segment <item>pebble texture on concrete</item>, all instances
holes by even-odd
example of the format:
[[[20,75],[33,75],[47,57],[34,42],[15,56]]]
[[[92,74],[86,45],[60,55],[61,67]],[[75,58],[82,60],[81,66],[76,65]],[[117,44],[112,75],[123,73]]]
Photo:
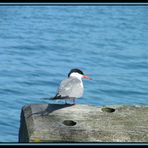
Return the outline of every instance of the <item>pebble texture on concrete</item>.
[[[27,105],[22,108],[20,125],[19,136],[19,142],[148,142],[148,106],[136,105],[131,106],[125,105],[100,106],[85,105],[81,105],[75,104],[77,105],[63,104],[33,104],[31,105]]]

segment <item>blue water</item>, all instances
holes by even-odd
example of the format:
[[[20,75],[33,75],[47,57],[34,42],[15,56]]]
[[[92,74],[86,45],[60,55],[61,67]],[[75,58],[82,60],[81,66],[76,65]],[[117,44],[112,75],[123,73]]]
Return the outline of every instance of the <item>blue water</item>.
[[[20,114],[22,106],[29,104],[50,103],[49,101],[39,99],[41,98],[54,96],[61,80],[67,77],[67,75],[72,68],[79,68],[86,74],[93,78],[94,81],[84,80],[85,91],[84,96],[76,101],[77,104],[107,105],[118,104],[137,104],[148,105],[148,18],[148,7],[144,6],[0,6],[0,92],[0,142],[17,142],[20,123]]]

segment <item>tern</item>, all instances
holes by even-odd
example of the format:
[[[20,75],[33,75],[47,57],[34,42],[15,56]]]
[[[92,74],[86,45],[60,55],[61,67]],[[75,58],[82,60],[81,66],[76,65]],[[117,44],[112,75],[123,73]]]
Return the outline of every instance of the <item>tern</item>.
[[[72,69],[68,74],[68,78],[61,81],[60,85],[55,96],[56,97],[51,98],[51,100],[65,100],[65,104],[66,102],[66,100],[73,100],[74,105],[75,103],[75,99],[79,98],[83,96],[84,87],[83,86],[82,78],[88,79],[91,80],[93,79],[86,75],[84,75],[84,74],[81,70],[76,68],[77,69]]]

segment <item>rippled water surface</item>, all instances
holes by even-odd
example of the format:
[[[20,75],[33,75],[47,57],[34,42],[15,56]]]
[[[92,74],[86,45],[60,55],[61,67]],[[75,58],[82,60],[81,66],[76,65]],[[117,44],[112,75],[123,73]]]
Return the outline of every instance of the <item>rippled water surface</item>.
[[[118,104],[139,104],[148,105],[148,18],[148,7],[144,6],[0,6],[0,92],[0,142],[18,142],[18,136],[21,107],[27,104],[52,103],[48,101],[39,99],[41,98],[54,96],[61,80],[67,77],[67,75],[72,68],[79,68],[86,74],[93,78],[94,81],[84,80],[85,91],[84,96],[76,101],[77,104],[107,105]]]

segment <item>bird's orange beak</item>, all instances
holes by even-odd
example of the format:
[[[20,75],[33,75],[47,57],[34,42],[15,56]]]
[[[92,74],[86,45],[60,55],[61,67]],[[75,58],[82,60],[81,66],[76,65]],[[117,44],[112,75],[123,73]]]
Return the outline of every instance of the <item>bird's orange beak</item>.
[[[83,77],[81,77],[87,79],[91,80],[93,79],[87,76],[88,75],[83,75]]]

